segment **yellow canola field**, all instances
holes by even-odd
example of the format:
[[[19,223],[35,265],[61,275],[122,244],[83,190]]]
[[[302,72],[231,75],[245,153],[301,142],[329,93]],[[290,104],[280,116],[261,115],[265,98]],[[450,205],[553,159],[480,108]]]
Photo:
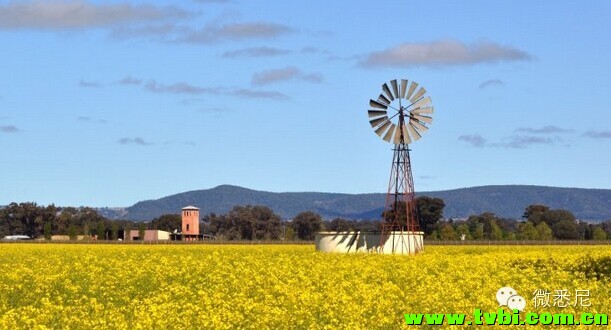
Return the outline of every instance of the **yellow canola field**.
[[[152,245],[0,244],[0,329],[313,329],[387,329],[410,328],[404,324],[403,313],[472,313],[476,307],[490,313],[497,310],[496,292],[500,287],[511,286],[527,299],[527,311],[576,313],[586,312],[611,314],[611,284],[607,278],[578,269],[587,256],[595,260],[611,256],[611,248],[603,246],[429,246],[424,253],[414,257],[362,254],[358,255],[328,254],[316,252],[310,245]],[[540,290],[589,290],[591,306],[533,308],[533,292]]]

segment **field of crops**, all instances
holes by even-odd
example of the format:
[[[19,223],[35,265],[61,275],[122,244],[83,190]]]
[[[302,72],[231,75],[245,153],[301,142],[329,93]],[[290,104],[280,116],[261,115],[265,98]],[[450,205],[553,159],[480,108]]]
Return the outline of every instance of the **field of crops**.
[[[604,246],[491,246],[428,246],[425,252],[415,257],[372,255],[346,255],[316,253],[313,246],[229,245],[158,245],[0,244],[0,328],[151,329],[175,328],[320,329],[393,329],[404,328],[403,313],[471,313],[475,307],[489,312],[497,310],[496,291],[503,286],[513,286],[528,302],[526,310],[534,311],[531,301],[536,290],[589,290],[591,306],[545,307],[540,311],[611,313],[611,283],[601,261],[611,257],[611,248]]]

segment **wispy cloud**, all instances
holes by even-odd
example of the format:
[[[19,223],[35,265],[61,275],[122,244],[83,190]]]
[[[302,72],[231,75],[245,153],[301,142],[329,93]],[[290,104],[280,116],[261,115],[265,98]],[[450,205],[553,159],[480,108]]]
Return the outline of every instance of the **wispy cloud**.
[[[262,99],[286,100],[291,99],[286,95],[276,91],[267,91],[244,88],[211,87],[202,87],[183,82],[179,82],[171,84],[163,84],[159,83],[154,80],[149,80],[144,85],[145,90],[155,93],[163,93],[189,95],[193,96],[198,95],[228,95],[243,98]]]
[[[322,75],[313,73],[311,74],[305,74],[298,68],[291,66],[285,68],[268,70],[257,73],[254,74],[251,81],[253,85],[264,85],[277,82],[297,79],[307,81],[313,83],[320,83],[323,79]]]
[[[500,87],[505,86],[504,82],[502,80],[498,79],[490,79],[492,80],[487,80],[483,82],[479,85],[479,88],[482,89],[490,87]]]
[[[151,92],[158,93],[186,94],[194,95],[207,94],[220,94],[223,90],[220,88],[208,88],[196,86],[184,82],[180,82],[171,84],[162,84],[158,83],[154,80],[149,80],[144,86],[145,89]]]
[[[531,128],[527,127],[517,128],[514,132],[533,134],[561,134],[572,133],[575,131],[571,129],[566,129],[551,125],[547,125],[540,128]]]
[[[463,141],[469,144],[474,147],[480,148],[485,146],[487,141],[481,135],[477,134],[473,134],[469,135],[462,135],[458,137],[458,140]]]
[[[142,84],[142,80],[134,78],[131,77],[131,76],[127,76],[115,82],[118,84],[125,85],[138,85]]]
[[[108,4],[98,3],[82,0],[60,0],[58,1],[12,1],[0,6],[0,29],[32,29],[51,30],[107,27],[125,24],[149,22],[169,19],[182,18],[189,16],[187,12],[172,6],[162,7],[148,4],[136,5],[121,2]]]
[[[16,126],[12,125],[1,125],[0,128],[0,133],[16,133],[20,131]]]
[[[611,139],[611,131],[600,131],[590,130],[581,135],[584,137],[586,137],[596,139]]]
[[[212,24],[200,29],[184,29],[170,41],[182,43],[205,44],[230,40],[265,39],[272,39],[293,32],[293,29],[285,25],[266,22],[247,22],[243,23],[232,23],[221,25],[216,25]]]
[[[239,58],[245,58],[268,57],[273,57],[288,54],[292,52],[290,50],[282,49],[267,47],[256,47],[252,48],[247,48],[224,52],[221,56],[223,58],[228,58],[232,59]]]
[[[79,86],[85,88],[96,88],[101,87],[101,84],[97,82],[88,81],[80,80],[79,82]]]
[[[488,147],[514,149],[523,149],[535,145],[553,145],[562,142],[562,139],[558,137],[549,137],[526,135],[512,135],[504,138],[498,142],[490,142],[479,134],[473,134],[469,135],[462,135],[458,137],[459,140],[467,143],[473,147],[480,148]]]
[[[490,146],[495,147],[507,148],[516,149],[524,149],[530,146],[535,145],[551,145],[562,141],[557,138],[535,136],[514,135],[507,138],[502,142],[490,144]]]
[[[286,100],[291,99],[286,95],[282,93],[274,91],[262,91],[250,89],[243,88],[241,89],[236,89],[229,92],[228,94],[238,97],[245,98],[263,99]]]
[[[107,120],[103,119],[99,119],[93,118],[89,116],[78,116],[77,119],[77,121],[85,123],[92,123],[103,124],[107,124]]]
[[[143,138],[139,137],[131,138],[125,137],[118,140],[118,143],[124,145],[132,144],[142,146],[148,146],[153,145],[153,143],[145,141]]]
[[[417,43],[404,43],[397,46],[380,51],[370,53],[358,64],[362,67],[370,68],[387,67],[397,67],[404,68],[422,66],[436,67],[449,66],[464,66],[473,65],[481,63],[491,63],[507,61],[521,61],[530,60],[531,56],[525,52],[513,47],[501,45],[490,41],[467,44],[453,40],[445,40],[443,41]]]

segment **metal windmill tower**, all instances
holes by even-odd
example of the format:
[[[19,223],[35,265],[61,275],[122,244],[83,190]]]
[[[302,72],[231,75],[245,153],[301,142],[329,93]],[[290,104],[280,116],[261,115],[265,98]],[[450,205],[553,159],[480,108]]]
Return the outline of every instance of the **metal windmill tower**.
[[[383,216],[380,249],[384,248],[386,240],[394,233],[399,232],[401,240],[413,238],[412,234],[404,237],[403,232],[412,233],[419,232],[420,228],[416,205],[414,186],[411,167],[409,144],[421,138],[422,134],[428,130],[427,124],[431,124],[433,110],[431,98],[423,87],[418,88],[418,83],[402,79],[398,82],[396,78],[390,81],[390,87],[386,82],[382,86],[382,92],[377,99],[371,99],[369,103],[371,108],[368,112],[370,123],[376,134],[386,141],[394,144],[391,170],[386,199],[386,203]],[[418,251],[422,250],[421,241],[415,240],[411,242],[396,242],[409,248],[414,247]],[[395,240],[393,235],[393,245]]]

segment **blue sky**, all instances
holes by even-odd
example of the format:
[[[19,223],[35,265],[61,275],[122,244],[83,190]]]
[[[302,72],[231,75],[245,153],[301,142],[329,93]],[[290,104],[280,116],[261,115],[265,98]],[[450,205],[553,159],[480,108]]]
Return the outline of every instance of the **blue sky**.
[[[610,2],[604,1],[299,1],[268,1],[210,0],[169,2],[63,0],[59,1],[0,1],[0,185],[0,204],[25,201],[63,205],[127,206],[141,200],[226,184],[271,191],[313,191],[359,193],[385,191],[392,157],[391,146],[375,135],[367,120],[368,101],[381,93],[381,84],[392,79],[411,79],[426,87],[436,109],[430,131],[412,146],[412,162],[416,191],[440,190],[491,184],[522,184],[611,189],[611,92]]]

